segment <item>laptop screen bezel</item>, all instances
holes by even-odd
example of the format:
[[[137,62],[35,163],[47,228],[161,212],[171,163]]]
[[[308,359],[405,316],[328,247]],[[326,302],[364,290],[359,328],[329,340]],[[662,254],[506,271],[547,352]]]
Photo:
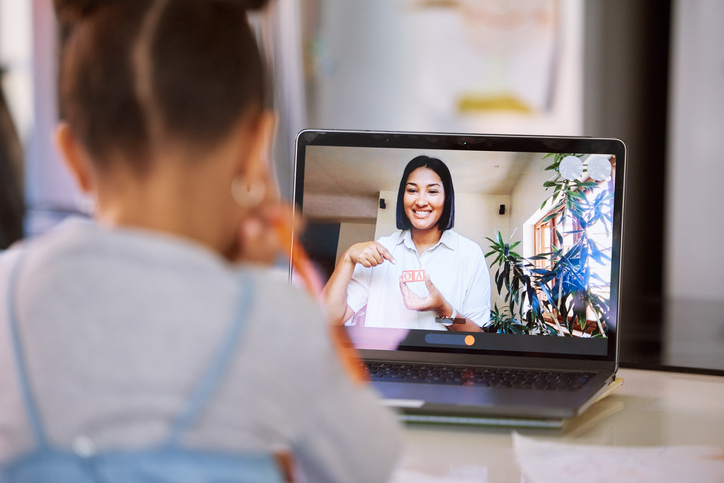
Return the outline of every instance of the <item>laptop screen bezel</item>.
[[[569,354],[545,353],[513,350],[476,352],[446,348],[386,351],[360,350],[361,356],[372,359],[413,360],[420,357],[447,362],[473,363],[483,357],[499,360],[536,359],[544,363],[559,360],[565,365],[571,360],[586,360],[597,366],[617,369],[620,327],[621,275],[626,155],[626,146],[621,140],[610,138],[593,138],[589,137],[502,135],[374,131],[327,130],[308,129],[300,132],[296,139],[294,175],[294,189],[295,217],[303,215],[304,178],[306,146],[317,146],[387,148],[445,150],[490,151],[543,153],[578,153],[612,155],[616,156],[616,168],[614,200],[611,287],[611,317],[615,318],[614,328],[609,335],[606,355]]]

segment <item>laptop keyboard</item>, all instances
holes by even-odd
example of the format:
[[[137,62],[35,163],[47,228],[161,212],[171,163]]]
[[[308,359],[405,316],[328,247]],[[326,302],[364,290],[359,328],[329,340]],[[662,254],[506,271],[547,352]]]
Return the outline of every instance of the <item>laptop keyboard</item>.
[[[367,372],[371,380],[434,384],[463,385],[468,386],[518,388],[537,390],[572,391],[578,390],[593,377],[594,373],[569,372],[538,370],[526,370],[437,365],[421,365],[406,363],[370,362],[365,364]]]

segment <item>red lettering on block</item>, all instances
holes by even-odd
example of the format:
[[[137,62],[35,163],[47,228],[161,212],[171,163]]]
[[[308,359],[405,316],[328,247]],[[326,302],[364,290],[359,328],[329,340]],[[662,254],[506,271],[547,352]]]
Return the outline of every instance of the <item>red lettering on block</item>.
[[[402,276],[403,282],[408,282],[425,281],[425,270],[406,270],[402,272]]]

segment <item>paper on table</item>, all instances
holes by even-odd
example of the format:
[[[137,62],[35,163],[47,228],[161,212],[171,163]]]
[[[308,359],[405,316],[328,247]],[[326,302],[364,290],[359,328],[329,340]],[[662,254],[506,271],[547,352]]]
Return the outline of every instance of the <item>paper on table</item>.
[[[477,474],[473,475],[464,475],[452,474],[444,476],[435,475],[425,472],[409,469],[400,469],[394,472],[388,483],[487,483],[487,472],[483,470],[483,474],[480,474],[480,468],[475,467]]]
[[[721,483],[724,479],[724,448],[699,446],[619,447],[567,444],[540,441],[514,433],[513,442],[516,458],[527,483],[578,483],[582,481],[628,483],[654,482],[658,483],[688,481]]]

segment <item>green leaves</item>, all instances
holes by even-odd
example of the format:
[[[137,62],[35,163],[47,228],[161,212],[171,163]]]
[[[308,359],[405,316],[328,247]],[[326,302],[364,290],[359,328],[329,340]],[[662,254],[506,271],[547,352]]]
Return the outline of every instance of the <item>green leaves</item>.
[[[515,251],[522,241],[505,241],[498,230],[489,240],[491,250],[484,255],[495,270],[494,282],[499,296],[505,304],[500,310],[496,301],[492,314],[489,329],[501,333],[518,333],[597,337],[605,337],[608,323],[608,300],[597,293],[605,293],[610,283],[597,274],[594,267],[607,266],[610,261],[609,247],[602,248],[588,232],[593,227],[602,227],[607,237],[611,234],[613,194],[604,185],[592,180],[569,180],[562,177],[559,171],[561,161],[568,156],[583,158],[583,154],[547,153],[542,159],[554,159],[545,169],[553,174],[542,186],[547,190],[552,189],[552,195],[541,203],[541,208],[552,207],[540,222],[551,223],[556,243],[552,251],[525,258]]]
[[[495,330],[505,333],[531,333],[531,329],[541,331],[545,325],[541,310],[537,292],[529,274],[534,265],[512,249],[519,247],[521,240],[511,243],[503,241],[501,232],[495,232],[495,240],[487,238],[491,243],[491,251],[486,254],[486,258],[494,256],[494,260],[490,264],[491,269],[497,267],[494,278],[496,288],[499,295],[505,303],[505,316],[498,312],[499,319]],[[525,325],[520,321],[526,321]]]
[[[498,309],[497,302],[491,312],[491,323],[486,327],[486,331],[507,334],[529,334],[528,327],[520,322],[512,316],[511,312],[506,309]]]

